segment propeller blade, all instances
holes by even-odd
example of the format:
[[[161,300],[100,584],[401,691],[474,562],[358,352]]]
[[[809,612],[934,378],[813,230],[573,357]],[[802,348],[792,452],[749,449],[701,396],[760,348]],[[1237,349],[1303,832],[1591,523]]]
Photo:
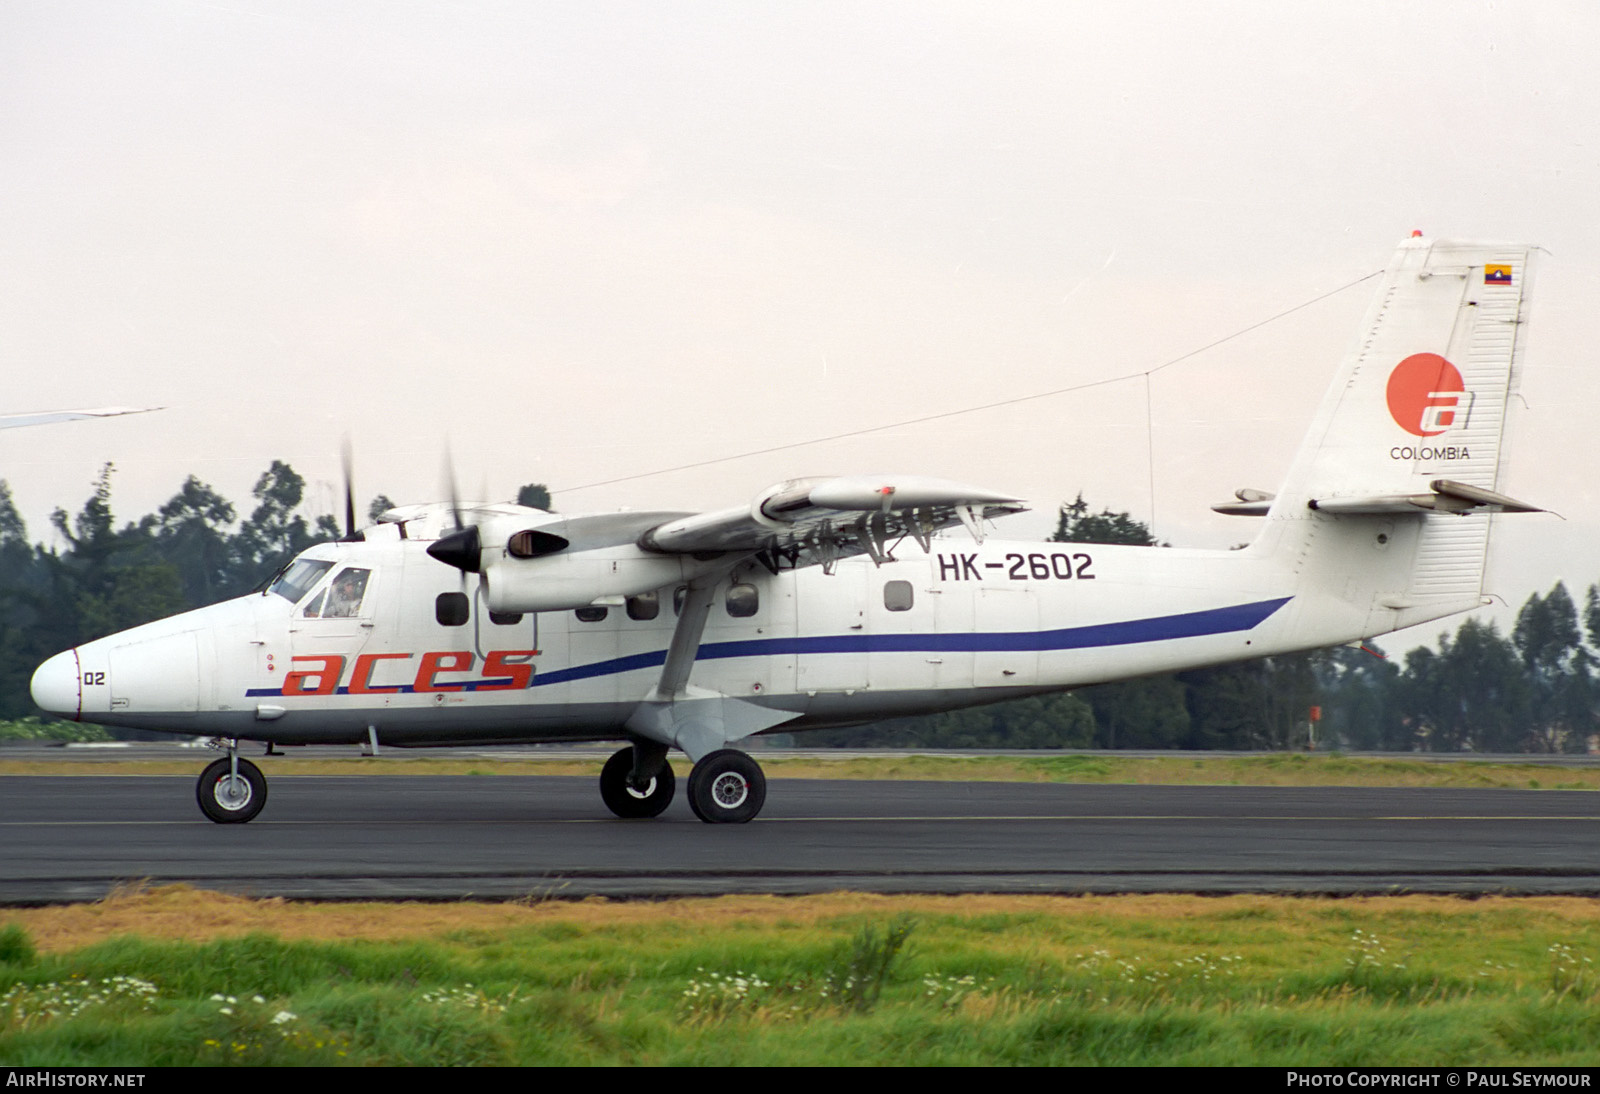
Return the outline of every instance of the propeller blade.
[[[355,512],[355,502],[353,490],[353,458],[351,442],[348,433],[343,437],[341,456],[343,477],[345,508],[345,540],[353,540],[358,539]]]
[[[465,529],[465,523],[462,517],[462,511],[458,486],[450,447],[447,441],[444,456],[444,471],[452,516],[456,530]]]
[[[438,539],[427,548],[427,553],[438,560],[456,568],[461,572],[461,593],[467,592],[467,574],[480,572],[481,540],[477,526],[468,527],[464,519],[452,453],[447,440],[444,455],[444,470],[455,531]]]

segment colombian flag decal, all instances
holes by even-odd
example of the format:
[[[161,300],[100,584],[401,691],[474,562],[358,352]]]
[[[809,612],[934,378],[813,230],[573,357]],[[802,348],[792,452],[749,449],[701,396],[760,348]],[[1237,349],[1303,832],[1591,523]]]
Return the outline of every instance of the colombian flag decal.
[[[1512,266],[1505,264],[1489,264],[1485,265],[1484,285],[1504,285],[1508,286],[1512,284]]]

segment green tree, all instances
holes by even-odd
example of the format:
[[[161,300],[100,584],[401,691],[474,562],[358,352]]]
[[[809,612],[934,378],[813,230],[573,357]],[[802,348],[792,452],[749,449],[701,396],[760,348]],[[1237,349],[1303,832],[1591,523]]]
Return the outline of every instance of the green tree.
[[[144,518],[139,524],[154,535],[156,547],[162,558],[178,570],[188,606],[202,606],[243,591],[237,587],[231,529],[235,516],[233,505],[191,474],[173,498],[163,505],[158,514]]]
[[[516,504],[548,511],[553,511],[552,500],[549,490],[544,484],[531,483],[523,486],[519,489],[516,498]]]
[[[1511,638],[1527,672],[1534,747],[1541,751],[1582,751],[1596,724],[1591,712],[1594,690],[1595,658],[1583,644],[1576,608],[1563,583],[1558,582],[1544,598],[1532,594],[1519,613]]]
[[[45,555],[50,584],[48,595],[52,607],[44,619],[47,631],[60,636],[57,650],[181,611],[187,606],[176,566],[161,561],[149,524],[129,524],[120,532],[115,531],[111,500],[111,478],[115,467],[107,462],[95,482],[93,494],[74,518],[58,507],[51,521],[68,546],[66,553]]]
[[[341,533],[335,518],[324,513],[311,526],[297,511],[304,498],[304,479],[286,463],[275,459],[251,491],[258,504],[235,538],[235,571],[239,576],[234,583],[246,589],[316,541],[338,539]]]
[[[1342,647],[1327,651],[1317,664],[1323,719],[1317,731],[1322,747],[1340,747],[1363,750],[1407,751],[1416,747],[1415,735],[1396,702],[1395,694],[1401,674],[1401,667],[1386,656],[1374,644],[1360,649]]]
[[[1458,725],[1453,735],[1475,751],[1506,752],[1524,749],[1529,741],[1528,726],[1531,691],[1512,645],[1501,635],[1495,622],[1469,618],[1462,622],[1453,641],[1441,643],[1441,657],[1449,688],[1454,694],[1452,714]]]
[[[1156,542],[1147,525],[1132,518],[1130,514],[1103,509],[1098,513],[1091,513],[1081,492],[1074,502],[1062,505],[1059,511],[1057,528],[1051,539],[1056,542],[1075,542],[1105,544],[1122,544],[1140,546],[1154,546]]]
[[[1271,732],[1266,701],[1267,687],[1262,678],[1269,670],[1264,661],[1251,661],[1181,673],[1178,678],[1184,686],[1184,699],[1190,722],[1183,746],[1198,749],[1245,749],[1275,747],[1277,734]]]
[[[1190,728],[1185,688],[1175,675],[1164,675],[1100,685],[1082,689],[1077,693],[1089,706],[1095,718],[1097,747],[1116,749],[1153,749],[1182,747]]]
[[[39,653],[36,631],[40,594],[41,567],[27,539],[26,525],[16,507],[8,483],[0,479],[0,719],[18,718],[34,712],[26,689]]]
[[[1430,751],[1509,751],[1525,748],[1528,717],[1528,684],[1515,651],[1492,622],[1468,618],[1453,635],[1440,633],[1437,652],[1421,646],[1407,654],[1405,674],[1396,682],[1395,701],[1418,743]]]
[[[115,465],[109,462],[104,464],[95,482],[93,493],[75,519],[59,507],[52,512],[51,522],[69,545],[70,553],[83,563],[108,558],[116,549],[111,504],[111,478]]]
[[[368,522],[377,523],[384,512],[395,507],[396,503],[384,494],[379,494],[372,499],[368,509]]]
[[[0,552],[15,548],[28,549],[25,522],[16,508],[9,484],[6,480],[0,478]]]
[[[919,716],[888,720],[863,726],[804,734],[799,743],[814,747],[1061,749],[1094,747],[1095,719],[1086,703],[1074,695],[1061,693]]]
[[[1450,698],[1438,652],[1422,645],[1406,654],[1404,670],[1397,682],[1395,700],[1403,722],[1412,737],[1414,748],[1431,751],[1447,751],[1460,746],[1460,742],[1447,740],[1444,727],[1447,723]],[[1441,645],[1448,642],[1447,635],[1440,634]]]

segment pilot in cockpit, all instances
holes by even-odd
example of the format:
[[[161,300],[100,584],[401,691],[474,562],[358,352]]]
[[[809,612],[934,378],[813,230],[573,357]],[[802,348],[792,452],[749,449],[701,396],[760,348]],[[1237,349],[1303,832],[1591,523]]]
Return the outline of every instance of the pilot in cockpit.
[[[335,579],[326,609],[322,612],[323,618],[338,617],[351,617],[359,613],[370,571],[363,569],[347,568]]]

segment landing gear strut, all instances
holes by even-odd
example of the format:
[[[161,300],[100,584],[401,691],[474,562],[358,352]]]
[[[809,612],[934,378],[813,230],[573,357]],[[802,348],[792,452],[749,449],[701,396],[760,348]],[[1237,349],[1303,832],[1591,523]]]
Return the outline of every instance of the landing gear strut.
[[[199,807],[208,818],[219,824],[237,824],[249,822],[261,811],[267,799],[267,784],[264,776],[255,764],[237,756],[237,742],[229,747],[229,756],[213,762],[204,769],[198,780],[196,791]]]
[[[765,800],[766,780],[758,763],[746,754],[734,749],[721,749],[704,756],[693,768],[688,785],[689,804],[697,817],[706,823],[746,823],[759,814]]]
[[[675,792],[675,775],[665,758],[665,747],[660,748],[661,756],[656,772],[639,787],[633,777],[635,766],[635,748],[630,746],[614,754],[603,767],[600,778],[601,796],[606,805],[616,816],[626,819],[653,818],[665,810],[672,800]]]

